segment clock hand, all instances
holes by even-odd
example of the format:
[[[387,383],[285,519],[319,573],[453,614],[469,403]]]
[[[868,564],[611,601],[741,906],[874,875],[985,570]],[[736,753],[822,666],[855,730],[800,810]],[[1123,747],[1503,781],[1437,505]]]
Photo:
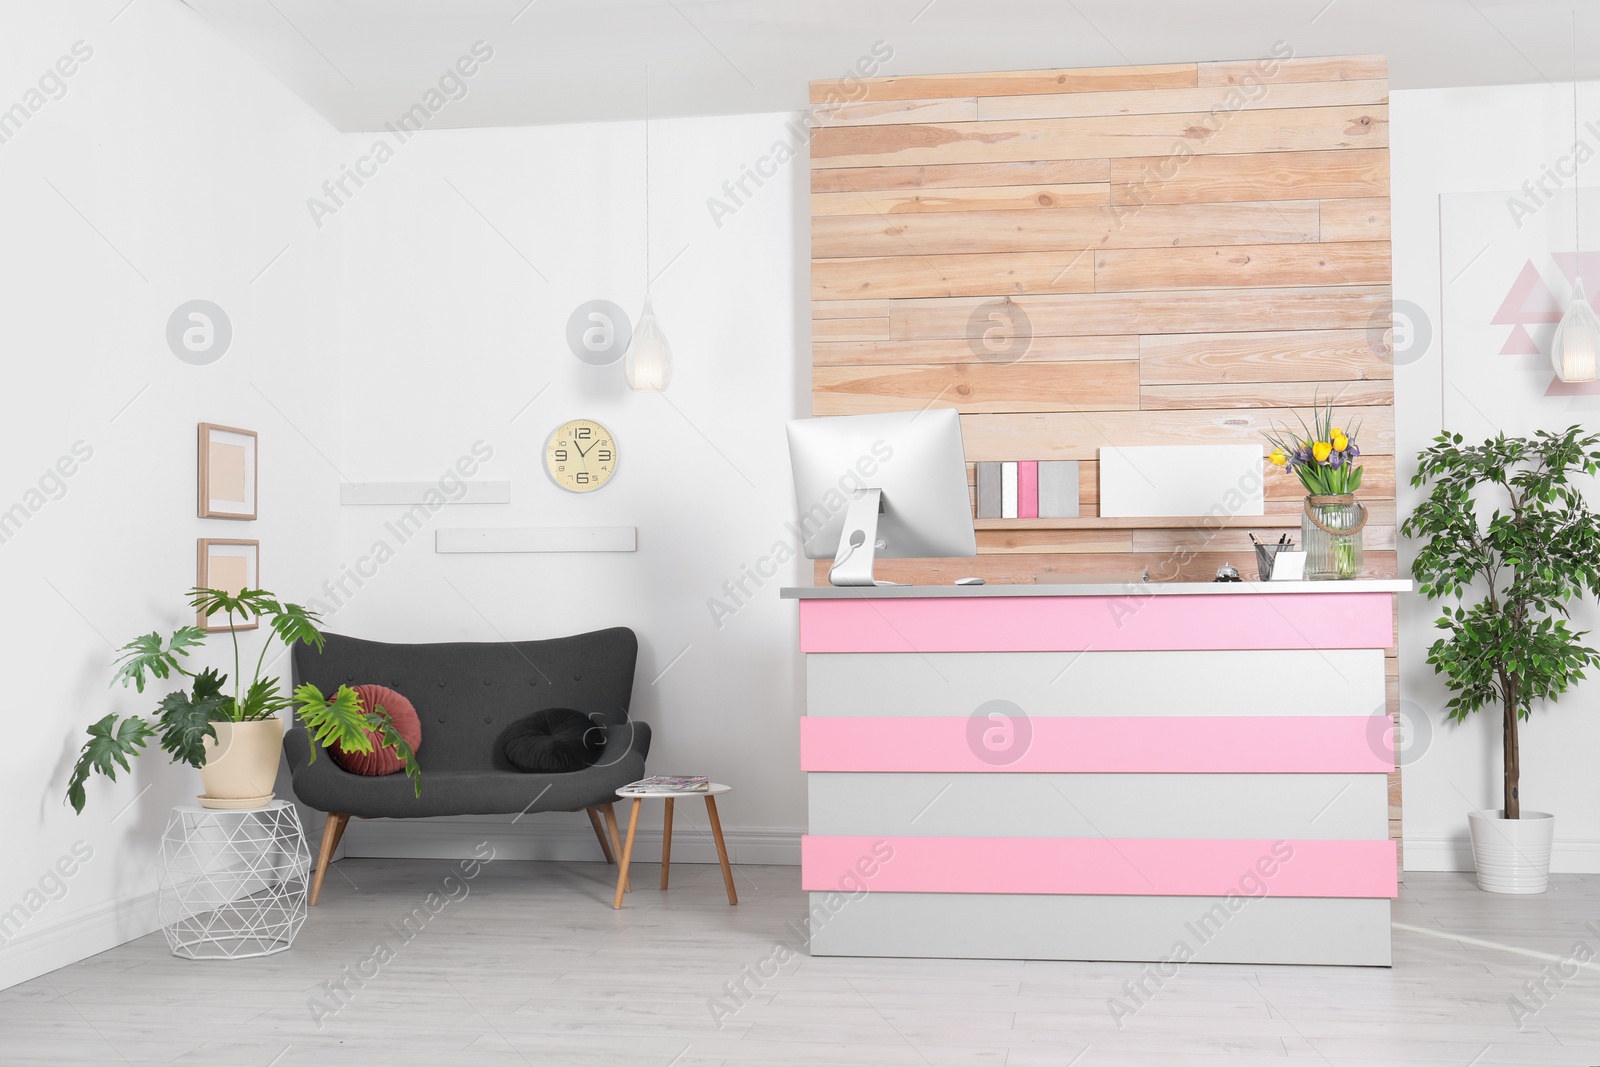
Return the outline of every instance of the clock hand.
[[[588,451],[578,446],[574,441],[574,447],[579,451],[580,457],[586,457],[587,452]],[[595,446],[595,444],[591,444],[590,449],[591,451]]]

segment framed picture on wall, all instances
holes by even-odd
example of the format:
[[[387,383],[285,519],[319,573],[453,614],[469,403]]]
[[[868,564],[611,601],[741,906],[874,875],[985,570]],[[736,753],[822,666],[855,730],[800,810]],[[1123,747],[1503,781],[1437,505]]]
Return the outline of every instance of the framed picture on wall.
[[[198,540],[197,587],[215,589],[234,595],[246,588],[259,589],[259,541],[254,540],[202,538]],[[226,617],[199,615],[195,624],[207,632],[227,631],[228,627]],[[259,624],[256,618],[237,625],[235,629],[255,629]]]
[[[257,434],[253,431],[201,422],[198,427],[198,517],[255,521],[257,517]]]

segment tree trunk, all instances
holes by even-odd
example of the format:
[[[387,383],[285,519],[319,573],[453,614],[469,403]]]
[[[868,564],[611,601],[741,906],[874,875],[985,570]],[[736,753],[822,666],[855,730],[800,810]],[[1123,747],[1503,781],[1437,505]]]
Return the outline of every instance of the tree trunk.
[[[1518,719],[1514,696],[1508,696],[1505,702],[1503,727],[1504,807],[1504,817],[1508,819],[1520,819],[1519,779],[1520,769],[1518,738]]]

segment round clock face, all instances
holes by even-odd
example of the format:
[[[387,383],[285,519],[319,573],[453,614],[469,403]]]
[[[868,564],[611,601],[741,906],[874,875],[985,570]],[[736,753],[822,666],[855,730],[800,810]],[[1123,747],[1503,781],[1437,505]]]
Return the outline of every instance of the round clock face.
[[[547,471],[558,486],[573,492],[584,493],[596,490],[609,482],[617,469],[618,451],[614,437],[606,427],[589,419],[573,419],[556,428],[547,440],[545,460]]]

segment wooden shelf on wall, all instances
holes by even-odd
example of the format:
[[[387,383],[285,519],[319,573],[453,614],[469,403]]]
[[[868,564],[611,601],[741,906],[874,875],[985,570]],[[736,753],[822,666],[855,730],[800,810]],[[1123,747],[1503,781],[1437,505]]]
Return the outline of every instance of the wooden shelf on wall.
[[[1084,516],[1069,518],[982,518],[973,520],[976,530],[1121,530],[1144,529],[1179,530],[1282,528],[1300,527],[1299,515],[1259,515],[1253,516],[1180,517],[1114,517]]]

